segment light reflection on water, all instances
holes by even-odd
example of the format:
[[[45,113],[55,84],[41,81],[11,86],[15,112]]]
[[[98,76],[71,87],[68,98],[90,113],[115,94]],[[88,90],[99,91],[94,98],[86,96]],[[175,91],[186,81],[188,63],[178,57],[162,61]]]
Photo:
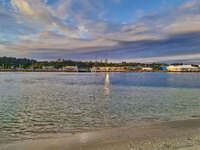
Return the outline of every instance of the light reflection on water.
[[[72,73],[0,73],[0,142],[4,141],[13,140],[34,138],[46,133],[81,132],[111,127],[131,126],[146,123],[188,118],[200,116],[200,99],[199,95],[200,81],[200,74],[196,73],[182,74],[154,73],[88,73],[84,74]]]
[[[104,91],[105,95],[110,95],[110,91],[111,93],[110,88],[110,80],[109,73],[106,73],[105,82]]]

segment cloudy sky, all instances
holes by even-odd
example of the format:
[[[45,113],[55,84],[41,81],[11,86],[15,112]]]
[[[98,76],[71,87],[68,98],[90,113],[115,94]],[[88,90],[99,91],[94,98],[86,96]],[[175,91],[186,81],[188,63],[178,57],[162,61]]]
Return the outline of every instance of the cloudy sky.
[[[38,59],[57,59],[61,58],[79,60],[98,60],[107,58],[113,61],[120,61],[151,62],[172,62],[176,61],[193,62],[200,62],[200,0],[0,0],[0,56],[7,56],[26,57]]]

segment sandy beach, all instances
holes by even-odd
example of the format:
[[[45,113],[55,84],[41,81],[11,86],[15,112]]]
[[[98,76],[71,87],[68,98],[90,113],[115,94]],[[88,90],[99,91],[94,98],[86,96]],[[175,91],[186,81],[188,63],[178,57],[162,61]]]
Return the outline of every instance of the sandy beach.
[[[200,149],[200,119],[196,120],[189,120],[168,122],[146,126],[140,127],[120,128],[110,129],[106,129],[101,131],[84,133],[72,134],[64,135],[66,134],[57,135],[53,138],[36,140],[31,140],[19,142],[14,143],[5,145],[1,145],[0,150],[95,150],[155,150],[196,150]]]

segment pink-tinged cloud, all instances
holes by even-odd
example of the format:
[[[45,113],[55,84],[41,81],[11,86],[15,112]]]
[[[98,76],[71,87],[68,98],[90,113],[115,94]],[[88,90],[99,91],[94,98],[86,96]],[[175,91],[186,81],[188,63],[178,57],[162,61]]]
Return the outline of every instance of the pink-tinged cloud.
[[[200,2],[193,0],[176,7],[168,8],[162,11],[158,10],[151,13],[152,14],[147,14],[141,9],[137,9],[136,16],[139,14],[139,19],[135,22],[125,23],[115,23],[104,20],[104,16],[108,10],[105,7],[102,1],[95,2],[90,0],[59,0],[50,5],[47,0],[11,0],[9,4],[9,8],[0,7],[0,19],[5,21],[0,22],[0,55],[14,55],[48,59],[49,58],[57,59],[63,57],[69,57],[72,59],[84,59],[107,58],[114,60],[122,60],[150,62],[159,61],[194,60],[199,59],[200,51],[199,40],[200,42]],[[124,2],[117,0],[110,0],[113,5],[118,5]]]

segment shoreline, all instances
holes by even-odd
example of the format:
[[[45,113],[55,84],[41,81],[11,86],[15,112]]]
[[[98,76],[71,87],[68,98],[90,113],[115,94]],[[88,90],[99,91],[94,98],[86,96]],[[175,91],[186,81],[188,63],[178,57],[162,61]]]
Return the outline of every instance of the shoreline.
[[[30,140],[8,144],[0,146],[0,150],[81,150],[128,150],[163,150],[196,150],[200,149],[200,119],[191,119],[193,120],[173,121],[156,124],[139,127],[134,127],[106,129],[101,131],[89,132],[85,133],[69,134],[65,134],[55,135],[55,138],[44,139],[34,140]]]
[[[0,70],[0,74],[2,72],[45,72],[43,73],[48,72],[53,72],[57,73],[55,72],[66,73],[200,73],[200,71],[98,71],[94,72],[88,71],[68,71],[52,70]]]

